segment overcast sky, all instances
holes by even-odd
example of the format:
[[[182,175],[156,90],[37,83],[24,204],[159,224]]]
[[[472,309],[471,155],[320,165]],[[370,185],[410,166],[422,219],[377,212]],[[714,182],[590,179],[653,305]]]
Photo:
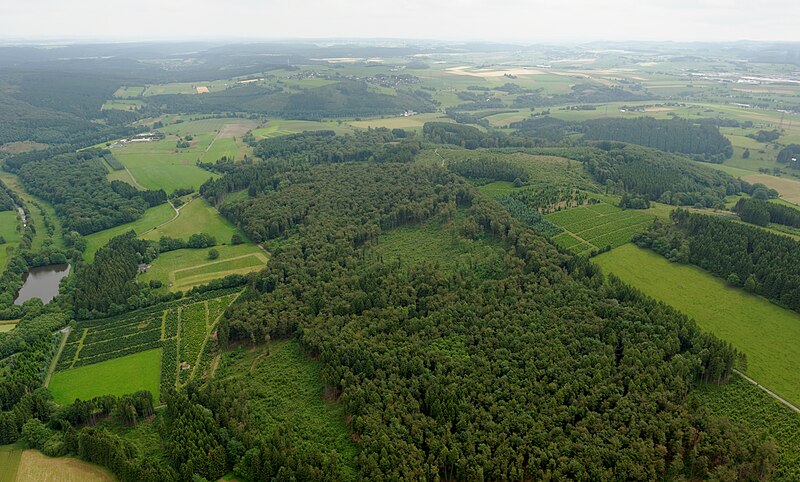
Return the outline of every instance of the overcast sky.
[[[87,39],[141,40],[220,38],[257,39],[296,38],[419,38],[453,40],[549,41],[566,40],[757,40],[800,40],[800,0],[581,0],[168,0],[0,0],[0,39],[78,38]]]

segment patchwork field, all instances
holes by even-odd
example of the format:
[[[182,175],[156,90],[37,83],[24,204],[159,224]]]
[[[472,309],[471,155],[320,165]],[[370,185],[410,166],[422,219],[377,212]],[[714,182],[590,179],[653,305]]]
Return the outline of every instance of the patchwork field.
[[[302,439],[298,448],[303,451],[310,450],[330,451],[334,449],[339,457],[338,467],[341,480],[355,480],[354,460],[358,452],[350,437],[342,405],[326,401],[321,383],[321,365],[305,356],[296,341],[281,340],[270,342],[267,357],[262,350],[233,350],[223,354],[216,375],[218,379],[228,380],[241,389],[242,398],[248,405],[251,423],[267,436],[280,426],[287,427],[292,435]]]
[[[768,388],[796,405],[800,405],[800,373],[796,368],[800,353],[800,346],[796,342],[800,337],[800,314],[778,307],[764,298],[749,294],[740,289],[730,287],[722,280],[694,266],[675,264],[652,252],[639,248],[632,244],[628,244],[593,258],[593,262],[602,268],[605,273],[612,273],[646,294],[664,302],[694,318],[700,327],[713,333],[732,344],[747,355],[747,374]]]
[[[646,230],[654,220],[655,215],[647,210],[624,210],[610,204],[602,202],[598,204],[583,206],[553,213],[546,215],[546,219],[563,228],[566,231],[552,238],[555,243],[578,254],[585,254],[593,250],[598,250],[609,246],[613,248],[627,243],[634,234]]]
[[[184,291],[196,286],[205,284],[212,280],[232,274],[246,274],[250,272],[262,270],[268,261],[268,255],[257,246],[250,244],[241,245],[219,245],[214,248],[219,252],[219,258],[213,260],[208,258],[208,249],[182,249],[163,253],[153,262],[151,267],[146,272],[139,275],[139,280],[145,283],[155,279],[161,281],[164,286],[163,291]]]
[[[157,404],[159,390],[161,359],[161,349],[154,349],[124,356],[93,364],[56,372],[52,377],[49,387],[55,401],[63,405],[71,403],[76,399],[86,400],[101,395],[109,394],[118,396],[142,390],[151,391]]]
[[[245,235],[235,226],[219,214],[216,209],[201,198],[197,198],[180,207],[180,215],[173,220],[154,229],[142,233],[141,237],[145,239],[158,240],[162,235],[185,240],[192,234],[202,232],[214,236],[219,243],[230,243],[232,235],[237,233],[245,239]]]
[[[86,399],[105,394],[121,395],[141,390],[151,391],[157,404],[161,387],[187,382],[194,377],[202,375],[210,360],[210,354],[205,350],[209,337],[225,309],[239,295],[235,289],[205,293],[191,299],[183,299],[105,319],[80,321],[70,333],[49,387],[55,401],[62,404],[70,403],[77,398]],[[180,362],[186,362],[187,370],[179,369]]]
[[[36,450],[25,450],[21,456],[16,475],[15,482],[111,482],[117,480],[108,469],[70,457],[48,457]]]

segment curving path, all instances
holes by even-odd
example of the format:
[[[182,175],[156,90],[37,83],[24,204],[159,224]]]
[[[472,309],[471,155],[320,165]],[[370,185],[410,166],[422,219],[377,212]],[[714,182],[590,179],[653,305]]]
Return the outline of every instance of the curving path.
[[[46,389],[49,385],[50,380],[54,372],[58,362],[66,344],[68,338],[72,329],[72,326],[68,326],[59,331],[63,334],[63,335],[57,352],[53,358],[44,380],[43,385]]]

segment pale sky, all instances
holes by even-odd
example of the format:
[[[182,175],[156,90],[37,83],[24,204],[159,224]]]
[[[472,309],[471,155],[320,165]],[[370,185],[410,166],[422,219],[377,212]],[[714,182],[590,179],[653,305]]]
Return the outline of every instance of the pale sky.
[[[517,41],[654,40],[694,41],[737,40],[769,40],[800,41],[800,0],[598,0],[196,0],[0,0],[0,39],[52,39],[123,40],[337,38],[380,38]]]

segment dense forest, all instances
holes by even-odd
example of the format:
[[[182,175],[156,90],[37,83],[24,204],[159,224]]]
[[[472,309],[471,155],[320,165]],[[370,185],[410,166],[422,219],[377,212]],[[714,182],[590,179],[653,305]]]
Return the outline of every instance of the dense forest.
[[[326,118],[390,115],[398,115],[408,110],[419,112],[432,112],[436,107],[426,96],[407,90],[398,90],[396,95],[389,95],[371,90],[366,82],[342,81],[321,87],[304,89],[294,93],[286,92],[279,88],[265,88],[254,85],[235,86],[220,92],[213,92],[202,96],[173,94],[148,97],[148,102],[161,108],[164,112],[179,113],[201,113],[242,112],[269,115],[285,118],[315,120]]]
[[[767,201],[749,198],[741,198],[734,207],[733,211],[737,213],[743,221],[762,226],[766,226],[770,223],[793,227],[800,227],[800,210],[785,205]]]
[[[724,196],[745,192],[752,191],[752,186],[727,174],[698,166],[687,159],[657,150],[611,142],[601,142],[596,145],[600,148],[589,155],[583,153],[582,158],[588,170],[599,183],[615,188],[619,193],[626,192],[647,196],[650,200],[675,205],[697,205],[705,207],[724,207]]]
[[[780,305],[800,312],[800,269],[796,261],[800,255],[800,243],[789,237],[725,219],[718,216],[696,214],[683,210],[676,210],[671,215],[674,225],[656,224],[652,230],[636,237],[634,241],[640,246],[650,248],[675,261],[692,263],[704,269],[736,286],[743,287],[748,291],[762,295]]]
[[[585,121],[582,126],[585,139],[593,140],[609,140],[626,142],[659,149],[668,152],[675,152],[692,155],[696,159],[708,162],[721,163],[732,156],[733,152],[731,142],[719,132],[718,127],[702,124],[694,124],[684,119],[659,120],[649,117],[640,117],[635,119],[619,118],[608,118]]]
[[[441,169],[406,165],[339,164],[290,173],[282,188],[224,206],[224,213],[244,228],[252,239],[276,239],[296,232],[302,234],[302,243],[281,248],[254,284],[260,294],[231,308],[219,340],[259,342],[297,334],[308,353],[321,358],[325,382],[340,394],[361,447],[357,462],[361,477],[373,480],[405,478],[512,479],[570,478],[603,480],[620,479],[644,480],[689,474],[708,477],[721,463],[745,478],[769,472],[775,456],[754,446],[741,447],[745,458],[723,456],[716,441],[730,428],[699,413],[690,414],[681,401],[697,382],[724,380],[738,356],[731,347],[700,331],[691,320],[612,279],[607,284],[592,266],[562,253],[512,219],[499,205],[476,196],[474,189]],[[386,230],[438,216],[450,217],[463,211],[468,223],[505,253],[500,272],[465,270],[450,272],[432,266],[387,264],[370,255],[369,247]],[[242,440],[252,437],[259,441],[258,458],[235,473],[260,480],[278,476],[276,458],[291,441],[254,433],[235,390],[221,389],[211,380],[198,399],[212,411],[222,426]],[[303,453],[299,442],[301,467],[319,459]]]
[[[50,202],[55,206],[57,214],[63,219],[65,227],[84,235],[136,220],[143,214],[146,209],[166,201],[166,194],[162,191],[138,191],[122,182],[110,183],[106,180],[107,171],[103,164],[102,158],[103,150],[88,150],[70,154],[63,154],[22,164],[17,171],[28,192]],[[14,167],[6,163],[7,168]]]

